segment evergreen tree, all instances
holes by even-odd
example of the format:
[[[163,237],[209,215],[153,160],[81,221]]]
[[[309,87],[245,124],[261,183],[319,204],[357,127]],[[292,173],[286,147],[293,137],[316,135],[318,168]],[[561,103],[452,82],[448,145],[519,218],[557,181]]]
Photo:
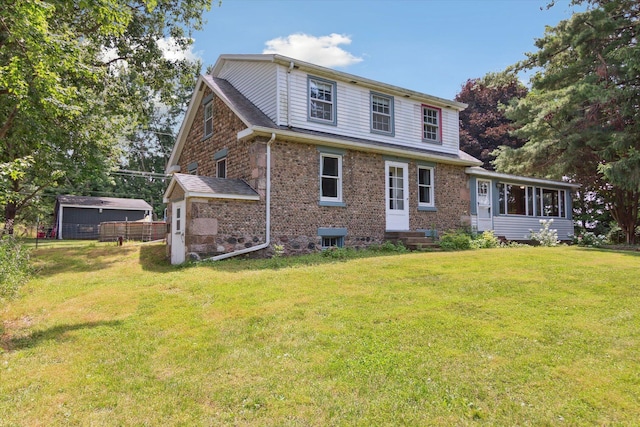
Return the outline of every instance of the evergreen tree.
[[[552,178],[568,177],[583,185],[584,192],[595,191],[625,234],[628,243],[634,243],[640,197],[640,53],[638,43],[640,28],[640,3],[635,0],[599,0],[583,1],[575,0],[574,4],[587,4],[587,9],[552,28],[548,27],[544,36],[535,43],[539,51],[528,55],[528,59],[515,67],[538,69],[532,80],[532,88],[528,95],[507,110],[507,116],[517,124],[515,135],[528,141],[519,150],[502,146],[495,164],[498,170],[517,173],[534,173]]]

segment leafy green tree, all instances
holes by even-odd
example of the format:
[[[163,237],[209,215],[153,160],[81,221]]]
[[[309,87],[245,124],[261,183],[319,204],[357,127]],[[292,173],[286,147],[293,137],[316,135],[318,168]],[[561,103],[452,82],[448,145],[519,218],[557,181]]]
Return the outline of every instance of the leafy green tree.
[[[202,28],[202,12],[210,7],[210,0],[12,0],[0,3],[0,167],[0,204],[5,207],[5,232],[12,233],[14,219],[42,190],[65,182],[79,184],[100,175],[107,179],[109,169],[115,168],[124,147],[122,136],[147,125],[146,100],[153,98],[168,106],[175,105],[174,87],[192,82],[194,70],[200,65],[186,58],[173,58],[166,54],[166,45],[185,51],[192,42],[190,30]]]
[[[552,28],[548,27],[544,36],[535,43],[539,51],[528,55],[527,60],[517,65],[516,69],[529,68],[538,70],[532,79],[532,88],[528,95],[507,110],[507,116],[516,122],[515,135],[528,141],[519,149],[501,147],[495,165],[498,170],[517,173],[535,173],[554,178],[568,177],[583,185],[586,193],[594,190],[625,234],[628,243],[634,243],[640,197],[640,64],[639,30],[640,3],[634,0],[576,0],[572,4],[586,4],[586,11],[578,13]]]
[[[504,74],[490,73],[482,78],[470,79],[463,85],[460,92],[456,96],[454,100],[468,104],[467,108],[460,112],[460,149],[484,162],[483,167],[489,170],[493,170],[492,162],[496,157],[492,154],[500,145],[515,148],[521,147],[525,141],[512,135],[513,123],[504,115],[504,108],[513,99],[523,98],[528,93],[526,88],[513,74]]]

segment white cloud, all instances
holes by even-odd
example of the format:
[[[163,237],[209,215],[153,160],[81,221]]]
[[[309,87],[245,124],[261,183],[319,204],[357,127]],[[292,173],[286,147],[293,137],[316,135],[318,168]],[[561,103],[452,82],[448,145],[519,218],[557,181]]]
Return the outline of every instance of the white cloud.
[[[191,61],[202,60],[202,57],[197,53],[193,51],[193,44],[184,49],[182,49],[173,37],[157,39],[157,45],[162,52],[165,59],[172,61],[182,60],[186,59]],[[104,63],[114,61],[113,66],[117,68],[118,67],[128,68],[127,60],[118,59],[118,51],[114,48],[104,48],[103,46],[100,58]]]
[[[173,61],[186,59],[192,61],[200,60],[202,59],[198,53],[193,52],[193,44],[184,49],[178,45],[174,38],[168,37],[169,38],[158,39],[157,42],[158,46],[164,54],[165,59]]]
[[[270,40],[265,43],[267,47],[262,52],[266,54],[279,54],[326,67],[344,67],[361,62],[363,58],[357,57],[340,47],[340,45],[349,45],[352,39],[348,36],[333,33],[327,36],[317,37],[301,33],[296,33],[285,37],[281,37]]]

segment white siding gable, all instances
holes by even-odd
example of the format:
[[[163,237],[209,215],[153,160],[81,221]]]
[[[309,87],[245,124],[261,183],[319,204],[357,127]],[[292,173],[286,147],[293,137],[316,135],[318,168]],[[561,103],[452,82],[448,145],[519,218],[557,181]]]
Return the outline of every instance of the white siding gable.
[[[227,59],[215,75],[228,81],[239,91],[278,125],[311,130],[344,136],[395,144],[402,147],[422,148],[444,153],[457,155],[459,148],[459,126],[458,111],[445,105],[434,104],[419,98],[414,94],[409,97],[388,93],[374,86],[369,87],[319,74],[308,73],[297,68],[291,70],[286,66],[270,61],[248,61]],[[336,125],[309,120],[308,103],[308,77],[332,81],[336,83],[336,92],[333,97],[336,107]],[[393,96],[394,124],[394,133],[387,135],[371,131],[371,91],[384,95]],[[422,138],[422,108],[423,104],[441,109],[440,123],[443,140],[439,143],[425,142]]]
[[[370,89],[346,82],[337,81],[337,93],[335,97],[337,108],[337,126],[308,120],[308,92],[307,83],[309,74],[295,70],[291,74],[291,97],[292,109],[291,126],[359,138],[367,139],[395,144],[403,146],[425,148],[447,153],[458,154],[459,144],[459,130],[458,111],[441,106],[431,105],[441,109],[442,144],[437,144],[422,141],[422,102],[399,96],[394,96],[394,113],[395,135],[383,135],[371,132],[370,103]],[[385,95],[383,91],[374,91]]]
[[[277,113],[278,109],[277,74],[276,64],[269,62],[231,61],[226,61],[220,72],[215,76],[226,80],[234,86],[241,93],[276,123],[278,120]]]

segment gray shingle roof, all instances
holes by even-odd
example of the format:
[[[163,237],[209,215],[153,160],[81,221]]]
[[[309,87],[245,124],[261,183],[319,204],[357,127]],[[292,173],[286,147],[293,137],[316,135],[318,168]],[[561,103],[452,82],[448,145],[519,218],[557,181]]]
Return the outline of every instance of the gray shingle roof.
[[[178,184],[184,189],[186,193],[196,193],[204,195],[227,195],[247,197],[254,197],[260,195],[244,181],[240,179],[229,179],[185,174],[175,173],[174,177]]]
[[[72,195],[61,195],[57,197],[59,205],[69,205],[106,208],[115,209],[149,210],[153,208],[145,201],[141,199],[116,198],[106,197],[74,196]]]
[[[215,88],[218,93],[224,100],[228,104],[253,126],[259,126],[277,129],[276,125],[266,114],[252,103],[226,80],[220,78],[216,78],[209,75],[202,76],[211,86]]]

